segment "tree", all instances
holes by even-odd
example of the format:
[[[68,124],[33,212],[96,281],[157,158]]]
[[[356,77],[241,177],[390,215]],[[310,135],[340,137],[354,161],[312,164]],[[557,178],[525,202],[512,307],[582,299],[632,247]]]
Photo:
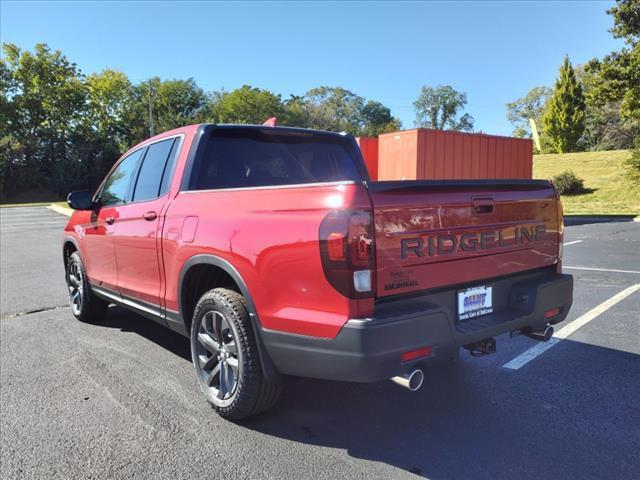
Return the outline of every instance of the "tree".
[[[585,117],[585,103],[581,85],[578,82],[568,57],[565,58],[559,72],[559,76],[555,84],[554,92],[549,101],[543,117],[543,129],[553,149],[559,153],[571,152],[578,150],[578,144],[584,131]]]
[[[308,91],[305,96],[305,106],[307,113],[307,117],[310,122],[310,127],[323,130],[338,131],[343,131],[357,135],[360,133],[361,123],[361,114],[365,101],[363,97],[359,96],[348,90],[341,87],[334,87],[322,86]]]
[[[636,43],[640,38],[640,0],[617,0],[616,5],[606,12],[614,17],[614,26],[610,31],[615,38],[624,38],[630,44]]]
[[[531,137],[529,120],[533,119],[536,123],[539,129],[542,127],[541,121],[545,108],[547,102],[553,91],[549,88],[545,86],[539,86],[533,88],[524,96],[506,104],[507,112],[507,118],[515,127],[513,135],[517,137]]]
[[[593,88],[589,93],[589,101],[595,105],[603,105],[608,102],[620,101],[620,113],[623,118],[631,118],[640,119],[640,42],[631,49],[624,49],[619,52],[613,52],[607,55],[602,60],[592,59],[587,66],[587,70],[595,76]]]
[[[284,102],[286,123],[301,127],[333,131],[343,131],[358,136],[375,136],[381,133],[398,130],[401,126],[401,122],[391,115],[390,109],[385,106],[380,102],[372,100],[367,101],[362,97],[342,87],[321,86],[310,90],[303,96],[292,96]]]
[[[377,101],[369,100],[363,107],[361,111],[361,136],[376,136],[382,133],[397,131],[401,128],[401,121],[392,116],[389,108]]]
[[[626,160],[624,165],[627,170],[627,175],[628,177],[634,185],[640,187],[640,135],[635,140],[635,146],[631,153],[630,158]]]
[[[464,109],[467,103],[467,98],[466,93],[459,92],[449,85],[440,85],[435,88],[431,87],[423,86],[420,94],[418,98],[414,103],[414,107],[416,115],[415,125],[419,127],[431,128],[441,130],[447,129],[454,130],[469,131],[473,130],[474,118],[467,113],[458,116]]]
[[[105,68],[101,73],[92,74],[86,77],[86,84],[88,92],[88,109],[86,117],[89,128],[93,130],[97,137],[108,139],[113,142],[118,151],[125,151],[133,142],[141,140],[141,138],[134,138],[130,131],[136,128],[134,123],[142,123],[140,113],[136,111],[136,95],[135,88],[126,75],[119,71]]]
[[[578,66],[574,69],[577,78],[583,89],[586,107],[585,114],[585,129],[581,143],[588,150],[616,150],[633,148],[635,138],[640,135],[640,119],[628,118],[623,118],[620,113],[621,104],[620,100],[607,101],[595,99],[593,93],[594,84],[600,81],[597,75],[583,66]]]
[[[209,99],[210,104],[205,109],[207,113],[205,121],[236,124],[261,124],[270,117],[280,117],[284,111],[280,95],[262,89],[245,85],[230,92],[214,92]]]
[[[149,114],[149,97],[151,102],[155,130],[156,134],[195,122],[201,112],[206,106],[207,98],[204,92],[195,82],[192,78],[184,80],[175,79],[162,81],[157,76],[140,83],[136,88],[136,92],[138,115],[144,117],[144,127],[146,132],[136,132],[136,136],[148,137],[150,123]]]
[[[85,80],[87,91],[87,103],[82,122],[79,126],[75,141],[77,152],[85,161],[89,161],[91,166],[85,178],[85,183],[81,186],[91,189],[96,186],[121,153],[125,151],[132,145],[145,138],[144,131],[145,119],[136,102],[136,96],[135,87],[124,73],[111,69],[106,69],[101,72],[88,75]]]
[[[587,100],[591,105],[602,106],[609,102],[619,102],[620,108],[620,114],[623,119],[640,120],[640,0],[617,0],[616,6],[607,11],[614,17],[614,27],[610,30],[616,38],[624,38],[629,47],[606,55],[602,60],[594,59],[587,64],[586,69],[594,78]]]
[[[2,124],[0,133],[3,171],[2,176],[3,195],[8,187],[12,190],[35,188],[42,190],[50,188],[60,193],[66,184],[75,182],[83,175],[87,162],[82,163],[74,154],[74,145],[86,106],[87,91],[80,70],[59,51],[52,52],[46,44],[36,44],[34,53],[24,51],[12,44],[3,44],[4,55],[2,62]]]

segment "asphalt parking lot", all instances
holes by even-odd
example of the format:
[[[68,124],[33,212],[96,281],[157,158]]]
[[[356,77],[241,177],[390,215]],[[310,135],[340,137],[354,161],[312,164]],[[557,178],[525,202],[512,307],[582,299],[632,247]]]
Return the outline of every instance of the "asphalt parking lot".
[[[60,249],[61,230],[66,218],[40,207],[0,209],[1,278],[0,363],[0,477],[9,479],[124,478],[298,478],[565,479],[636,479],[640,466],[640,290],[626,290],[640,283],[640,223],[631,221],[567,226],[564,264],[575,277],[574,305],[568,318],[557,330],[577,321],[580,327],[557,344],[514,369],[504,367],[537,344],[528,338],[499,336],[497,354],[475,359],[463,353],[458,363],[426,372],[425,385],[415,394],[388,382],[364,385],[290,378],[278,406],[267,413],[236,425],[221,419],[209,408],[197,388],[189,357],[188,341],[144,318],[112,306],[106,320],[97,326],[76,322],[67,307]]]

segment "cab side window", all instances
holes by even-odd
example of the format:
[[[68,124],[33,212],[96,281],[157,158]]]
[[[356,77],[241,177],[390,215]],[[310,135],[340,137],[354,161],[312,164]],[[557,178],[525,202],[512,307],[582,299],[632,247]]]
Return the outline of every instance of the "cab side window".
[[[169,178],[172,174],[176,151],[174,144],[180,143],[176,137],[150,144],[141,165],[132,199],[133,202],[138,202],[150,200],[157,198],[165,193],[168,188]],[[167,189],[163,192],[163,186]]]
[[[133,175],[136,170],[139,161],[145,149],[141,148],[124,158],[108,178],[104,185],[101,196],[101,204],[106,206],[111,205],[121,204],[126,202]]]

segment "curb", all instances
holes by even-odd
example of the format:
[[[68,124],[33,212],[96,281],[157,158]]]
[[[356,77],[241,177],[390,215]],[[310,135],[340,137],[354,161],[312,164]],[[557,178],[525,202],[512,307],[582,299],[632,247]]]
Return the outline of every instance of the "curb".
[[[633,214],[601,215],[594,214],[574,215],[568,214],[570,215],[564,215],[564,222],[565,226],[570,226],[599,223],[620,222],[640,222],[640,217]]]
[[[47,207],[47,208],[55,212],[69,217],[72,215],[73,211],[72,209],[53,204],[52,204]]]

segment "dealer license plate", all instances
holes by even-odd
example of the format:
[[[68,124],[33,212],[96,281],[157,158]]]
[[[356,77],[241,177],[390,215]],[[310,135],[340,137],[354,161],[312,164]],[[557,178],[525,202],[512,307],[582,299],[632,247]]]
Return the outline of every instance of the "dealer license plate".
[[[458,291],[458,320],[463,321],[483,315],[489,314],[493,312],[492,295],[492,286],[477,286],[463,290]]]

